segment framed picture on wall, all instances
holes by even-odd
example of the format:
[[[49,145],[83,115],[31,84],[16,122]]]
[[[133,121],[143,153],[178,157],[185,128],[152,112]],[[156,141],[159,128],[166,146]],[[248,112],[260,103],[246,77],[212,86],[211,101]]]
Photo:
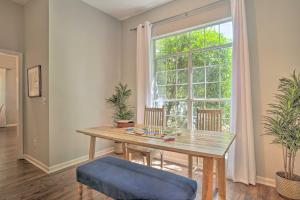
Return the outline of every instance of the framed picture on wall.
[[[27,76],[28,96],[31,97],[41,97],[42,93],[41,95],[41,65],[36,66],[32,67],[31,67],[27,69]]]

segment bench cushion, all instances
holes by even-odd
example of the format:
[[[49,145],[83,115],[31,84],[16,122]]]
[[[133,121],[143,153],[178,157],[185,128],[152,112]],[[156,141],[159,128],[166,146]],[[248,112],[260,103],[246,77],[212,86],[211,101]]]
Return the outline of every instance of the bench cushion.
[[[157,200],[190,200],[196,198],[197,184],[195,181],[188,178],[164,171],[130,162],[125,160],[109,156],[98,159],[78,167],[76,171],[77,177],[77,181],[111,197],[115,199],[150,199]]]

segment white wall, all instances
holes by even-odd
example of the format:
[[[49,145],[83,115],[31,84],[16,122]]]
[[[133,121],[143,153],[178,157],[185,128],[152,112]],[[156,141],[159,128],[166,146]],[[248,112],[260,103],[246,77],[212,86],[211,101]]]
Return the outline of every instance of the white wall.
[[[261,136],[263,133],[263,116],[267,108],[267,104],[273,101],[273,95],[276,91],[278,80],[281,76],[286,76],[296,69],[300,72],[300,39],[299,35],[300,29],[300,24],[297,19],[300,19],[300,1],[292,0],[246,0],[248,24],[251,64],[252,88],[253,107],[255,138],[255,145],[257,168],[257,176],[273,179],[275,172],[282,169],[281,151],[278,146],[270,144],[271,137]],[[178,0],[140,15],[131,18],[123,22],[122,77],[122,81],[127,82],[131,88],[135,89],[136,81],[135,77],[136,69],[136,33],[128,30],[147,20],[151,22],[181,13],[199,7],[204,3],[210,1],[184,0]],[[230,16],[229,4],[224,4],[204,11],[198,17],[194,17],[154,27],[154,34],[161,34],[188,27],[198,25],[221,18]],[[296,172],[300,175],[300,155],[296,162]],[[135,98],[132,98],[132,104],[135,105]],[[179,154],[178,157],[183,158]]]
[[[246,1],[248,22],[248,27],[250,50],[252,85],[252,93],[254,121],[255,142],[257,169],[257,175],[262,177],[273,178],[276,171],[283,169],[282,159],[282,155],[280,147],[275,145],[270,144],[272,137],[260,135],[264,133],[263,128],[263,116],[267,113],[264,111],[268,108],[267,104],[273,102],[277,87],[279,82],[279,78],[290,75],[295,68],[300,74],[300,39],[299,35],[300,29],[300,1],[294,0],[253,0],[251,1]],[[300,174],[300,155],[298,152],[298,158],[296,162],[296,173]]]
[[[50,72],[49,76],[50,80],[50,157],[50,166],[71,160],[88,154],[89,138],[83,134],[76,133],[76,129],[104,124],[111,124],[112,120],[111,118],[112,112],[111,108],[106,104],[105,99],[111,95],[115,85],[120,81],[121,49],[121,23],[117,20],[97,10],[78,0],[52,0],[50,3]],[[112,143],[102,140],[97,142],[98,146],[98,150],[110,147]]]
[[[46,165],[49,165],[49,115],[48,92],[49,47],[49,7],[48,0],[31,0],[25,5],[24,10],[25,30],[24,34],[25,38],[25,51],[24,55],[25,63],[25,67],[24,74],[26,74],[27,68],[38,65],[42,66],[42,97],[34,98],[29,98],[27,90],[27,75],[25,75],[24,86],[24,153],[36,159]]]
[[[0,0],[0,49],[23,52],[23,26],[24,22],[23,17],[23,7],[20,5],[13,2],[9,0]]]

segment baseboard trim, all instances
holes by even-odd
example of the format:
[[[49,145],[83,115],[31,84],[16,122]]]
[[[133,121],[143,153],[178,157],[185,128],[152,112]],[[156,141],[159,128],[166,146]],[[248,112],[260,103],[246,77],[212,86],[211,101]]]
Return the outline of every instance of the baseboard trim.
[[[183,165],[183,166],[187,166],[188,161],[187,160],[187,155],[185,158],[184,156],[179,154],[176,156],[174,156],[168,152],[166,152],[165,155],[165,160],[171,162]],[[265,186],[275,187],[276,185],[275,179],[265,177],[257,176],[256,177],[256,181],[258,184],[267,185]],[[202,164],[204,163],[200,162],[200,168],[203,168]],[[194,160],[194,164],[196,164],[195,162]],[[156,158],[159,159],[159,157]]]
[[[88,160],[89,158],[89,156],[87,155],[80,157],[69,161],[54,165],[49,167],[48,173],[50,174],[64,169],[70,167],[84,162]],[[111,153],[114,152],[114,148],[112,147],[109,148],[95,152],[95,157],[100,157]]]
[[[266,185],[271,187],[275,187],[276,185],[275,179],[265,177],[257,176],[256,177],[256,182],[260,184]]]
[[[48,174],[54,173],[61,170],[65,169],[84,162],[88,160],[90,156],[86,155],[81,157],[68,161],[54,165],[49,167],[43,163],[29,155],[25,154],[24,155],[24,159],[26,160],[43,171]],[[106,149],[95,152],[95,157],[100,157],[114,152],[114,148],[112,147],[108,148],[106,148]]]
[[[25,160],[26,160],[32,164],[46,173],[49,174],[49,170],[48,166],[41,162],[35,158],[27,154],[23,154],[25,155],[23,156]]]

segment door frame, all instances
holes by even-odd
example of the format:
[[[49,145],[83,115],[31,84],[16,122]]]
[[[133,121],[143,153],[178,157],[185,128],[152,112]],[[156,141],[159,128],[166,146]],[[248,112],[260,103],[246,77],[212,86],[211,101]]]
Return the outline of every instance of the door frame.
[[[17,79],[16,77],[17,85],[17,100],[16,98],[17,106],[17,155],[18,159],[23,159],[24,157],[24,147],[23,128],[23,79],[23,54],[20,52],[13,51],[0,49],[0,53],[3,54],[11,56],[15,56],[17,61],[16,62],[16,73]]]

